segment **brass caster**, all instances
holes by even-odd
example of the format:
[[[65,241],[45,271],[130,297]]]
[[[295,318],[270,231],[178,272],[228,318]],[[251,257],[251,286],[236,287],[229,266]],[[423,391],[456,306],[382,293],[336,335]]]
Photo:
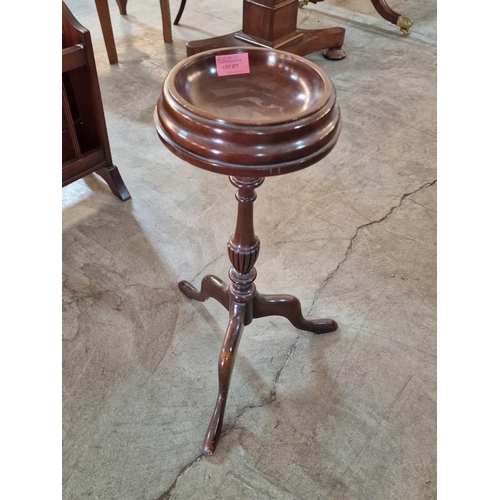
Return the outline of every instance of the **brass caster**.
[[[406,37],[409,36],[410,32],[410,28],[412,27],[413,23],[411,19],[405,16],[400,16],[397,21],[396,25],[401,28],[400,29],[401,33]]]

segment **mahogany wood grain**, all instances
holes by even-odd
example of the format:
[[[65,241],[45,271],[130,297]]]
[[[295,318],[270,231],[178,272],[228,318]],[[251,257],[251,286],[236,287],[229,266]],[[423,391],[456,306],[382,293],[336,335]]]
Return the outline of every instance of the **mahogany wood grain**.
[[[307,167],[328,154],[337,142],[341,127],[341,118],[334,87],[328,75],[310,61],[287,52],[253,47],[232,49],[220,49],[193,56],[178,63],[168,75],[155,110],[156,127],[160,138],[167,148],[185,160],[199,167],[222,174],[240,177],[256,177],[285,174]],[[248,53],[250,73],[223,77],[217,75],[215,56],[240,53]]]

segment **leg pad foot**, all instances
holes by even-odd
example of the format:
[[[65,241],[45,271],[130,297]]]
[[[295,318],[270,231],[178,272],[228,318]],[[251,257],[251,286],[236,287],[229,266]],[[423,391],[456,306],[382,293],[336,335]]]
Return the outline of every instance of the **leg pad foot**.
[[[345,58],[347,54],[346,53],[342,48],[330,47],[332,48],[325,49],[322,53],[322,54],[325,59],[332,60],[341,60]]]

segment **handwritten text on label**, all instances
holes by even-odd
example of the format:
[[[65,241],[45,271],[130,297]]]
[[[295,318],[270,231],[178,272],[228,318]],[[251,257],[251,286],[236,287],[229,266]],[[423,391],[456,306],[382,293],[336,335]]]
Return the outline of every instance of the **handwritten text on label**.
[[[232,75],[250,73],[248,57],[248,53],[239,53],[235,54],[231,54],[216,56],[216,64],[217,72],[218,76]]]

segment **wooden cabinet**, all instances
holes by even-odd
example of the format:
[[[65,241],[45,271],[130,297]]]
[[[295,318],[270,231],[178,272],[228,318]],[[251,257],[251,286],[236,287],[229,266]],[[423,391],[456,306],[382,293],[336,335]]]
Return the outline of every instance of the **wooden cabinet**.
[[[78,179],[95,172],[105,180],[113,193],[122,200],[128,200],[130,196],[117,167],[113,164],[111,154],[91,40],[90,32],[78,22],[63,1],[62,6],[62,185],[65,186]]]

